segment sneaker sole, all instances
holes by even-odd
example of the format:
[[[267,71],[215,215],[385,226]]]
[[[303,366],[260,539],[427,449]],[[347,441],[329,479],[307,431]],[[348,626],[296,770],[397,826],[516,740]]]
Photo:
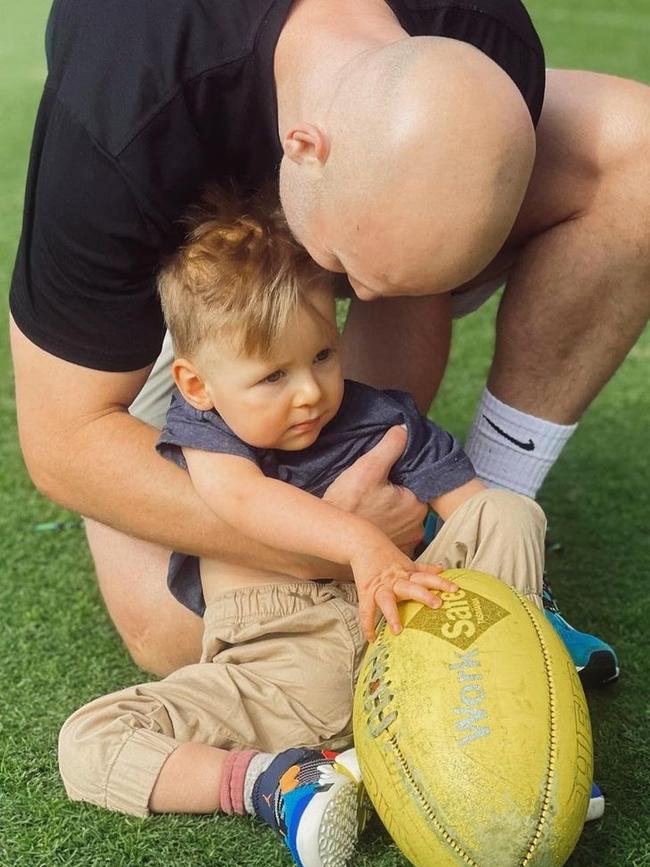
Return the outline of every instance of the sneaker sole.
[[[590,800],[588,811],[585,820],[587,822],[597,820],[603,817],[605,809],[605,800],[603,795],[595,798],[593,796]]]
[[[584,687],[600,687],[612,682],[618,678],[620,671],[611,653],[604,651],[594,651],[590,656],[587,665],[577,671]]]
[[[359,784],[351,780],[349,784],[342,787],[335,795],[325,810],[319,827],[318,846],[321,867],[345,867],[349,862],[355,850],[361,821],[360,810],[360,791],[363,787]]]

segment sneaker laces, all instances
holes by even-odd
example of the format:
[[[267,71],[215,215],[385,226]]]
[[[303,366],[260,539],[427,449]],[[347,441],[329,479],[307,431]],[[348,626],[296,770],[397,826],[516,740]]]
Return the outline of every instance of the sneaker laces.
[[[560,614],[559,608],[556,602],[550,585],[545,576],[543,579],[543,586],[542,597],[544,609],[553,613]]]

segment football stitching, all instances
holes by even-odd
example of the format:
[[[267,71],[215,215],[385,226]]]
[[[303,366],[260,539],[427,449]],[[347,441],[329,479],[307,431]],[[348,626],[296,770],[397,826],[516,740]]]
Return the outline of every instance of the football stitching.
[[[434,813],[429,802],[424,794],[419,787],[399,746],[399,744],[395,736],[391,734],[389,737],[389,741],[395,752],[402,766],[402,770],[408,778],[424,809],[435,828],[440,834],[445,842],[471,867],[479,867],[478,863],[473,860],[469,854],[465,852],[455,839],[447,832]]]
[[[550,735],[549,742],[547,775],[541,812],[537,824],[536,829],[526,855],[522,863],[522,867],[526,867],[538,846],[542,836],[544,826],[547,820],[550,803],[551,782],[554,776],[557,753],[557,723],[556,692],[551,667],[550,654],[541,630],[529,607],[527,600],[513,589],[514,592],[532,623],[538,638],[542,652],[549,696]]]

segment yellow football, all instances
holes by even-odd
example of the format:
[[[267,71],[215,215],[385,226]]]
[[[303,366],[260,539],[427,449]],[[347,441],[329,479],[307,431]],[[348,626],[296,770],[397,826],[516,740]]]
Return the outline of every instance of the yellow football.
[[[443,606],[435,611],[414,601],[399,605],[403,631],[395,637],[383,621],[365,656],[355,694],[354,713],[355,743],[366,789],[387,830],[406,857],[417,867],[551,867],[565,864],[581,833],[589,803],[593,766],[590,719],[582,686],[566,649],[541,610],[495,577],[468,570],[449,570],[442,574],[460,586],[458,593],[442,593]]]

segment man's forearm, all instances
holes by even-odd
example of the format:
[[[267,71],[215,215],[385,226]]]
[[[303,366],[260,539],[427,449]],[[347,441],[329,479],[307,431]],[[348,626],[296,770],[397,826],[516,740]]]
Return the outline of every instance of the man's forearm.
[[[48,497],[133,537],[152,541],[165,547],[307,579],[328,576],[351,581],[349,569],[314,558],[275,550],[237,533],[219,521],[199,499],[187,474],[155,453],[156,431],[129,416],[126,410],[146,380],[151,366],[121,373],[102,371],[77,365],[46,352],[24,335],[10,318],[10,332],[20,441],[26,464],[35,485]],[[405,446],[405,432],[396,426],[369,452],[340,474],[322,498],[379,526],[399,546],[419,540],[424,508],[410,491],[387,484],[388,471]]]
[[[292,575],[306,579],[323,576],[347,578],[350,570],[314,558],[280,551],[266,546],[234,530],[212,514],[195,492],[187,473],[160,457],[154,448],[158,433],[123,411],[116,411],[84,424],[67,439],[65,451],[58,447],[57,455],[47,462],[48,471],[39,473],[39,486],[46,495],[65,506],[135,537],[158,543],[170,549]]]

